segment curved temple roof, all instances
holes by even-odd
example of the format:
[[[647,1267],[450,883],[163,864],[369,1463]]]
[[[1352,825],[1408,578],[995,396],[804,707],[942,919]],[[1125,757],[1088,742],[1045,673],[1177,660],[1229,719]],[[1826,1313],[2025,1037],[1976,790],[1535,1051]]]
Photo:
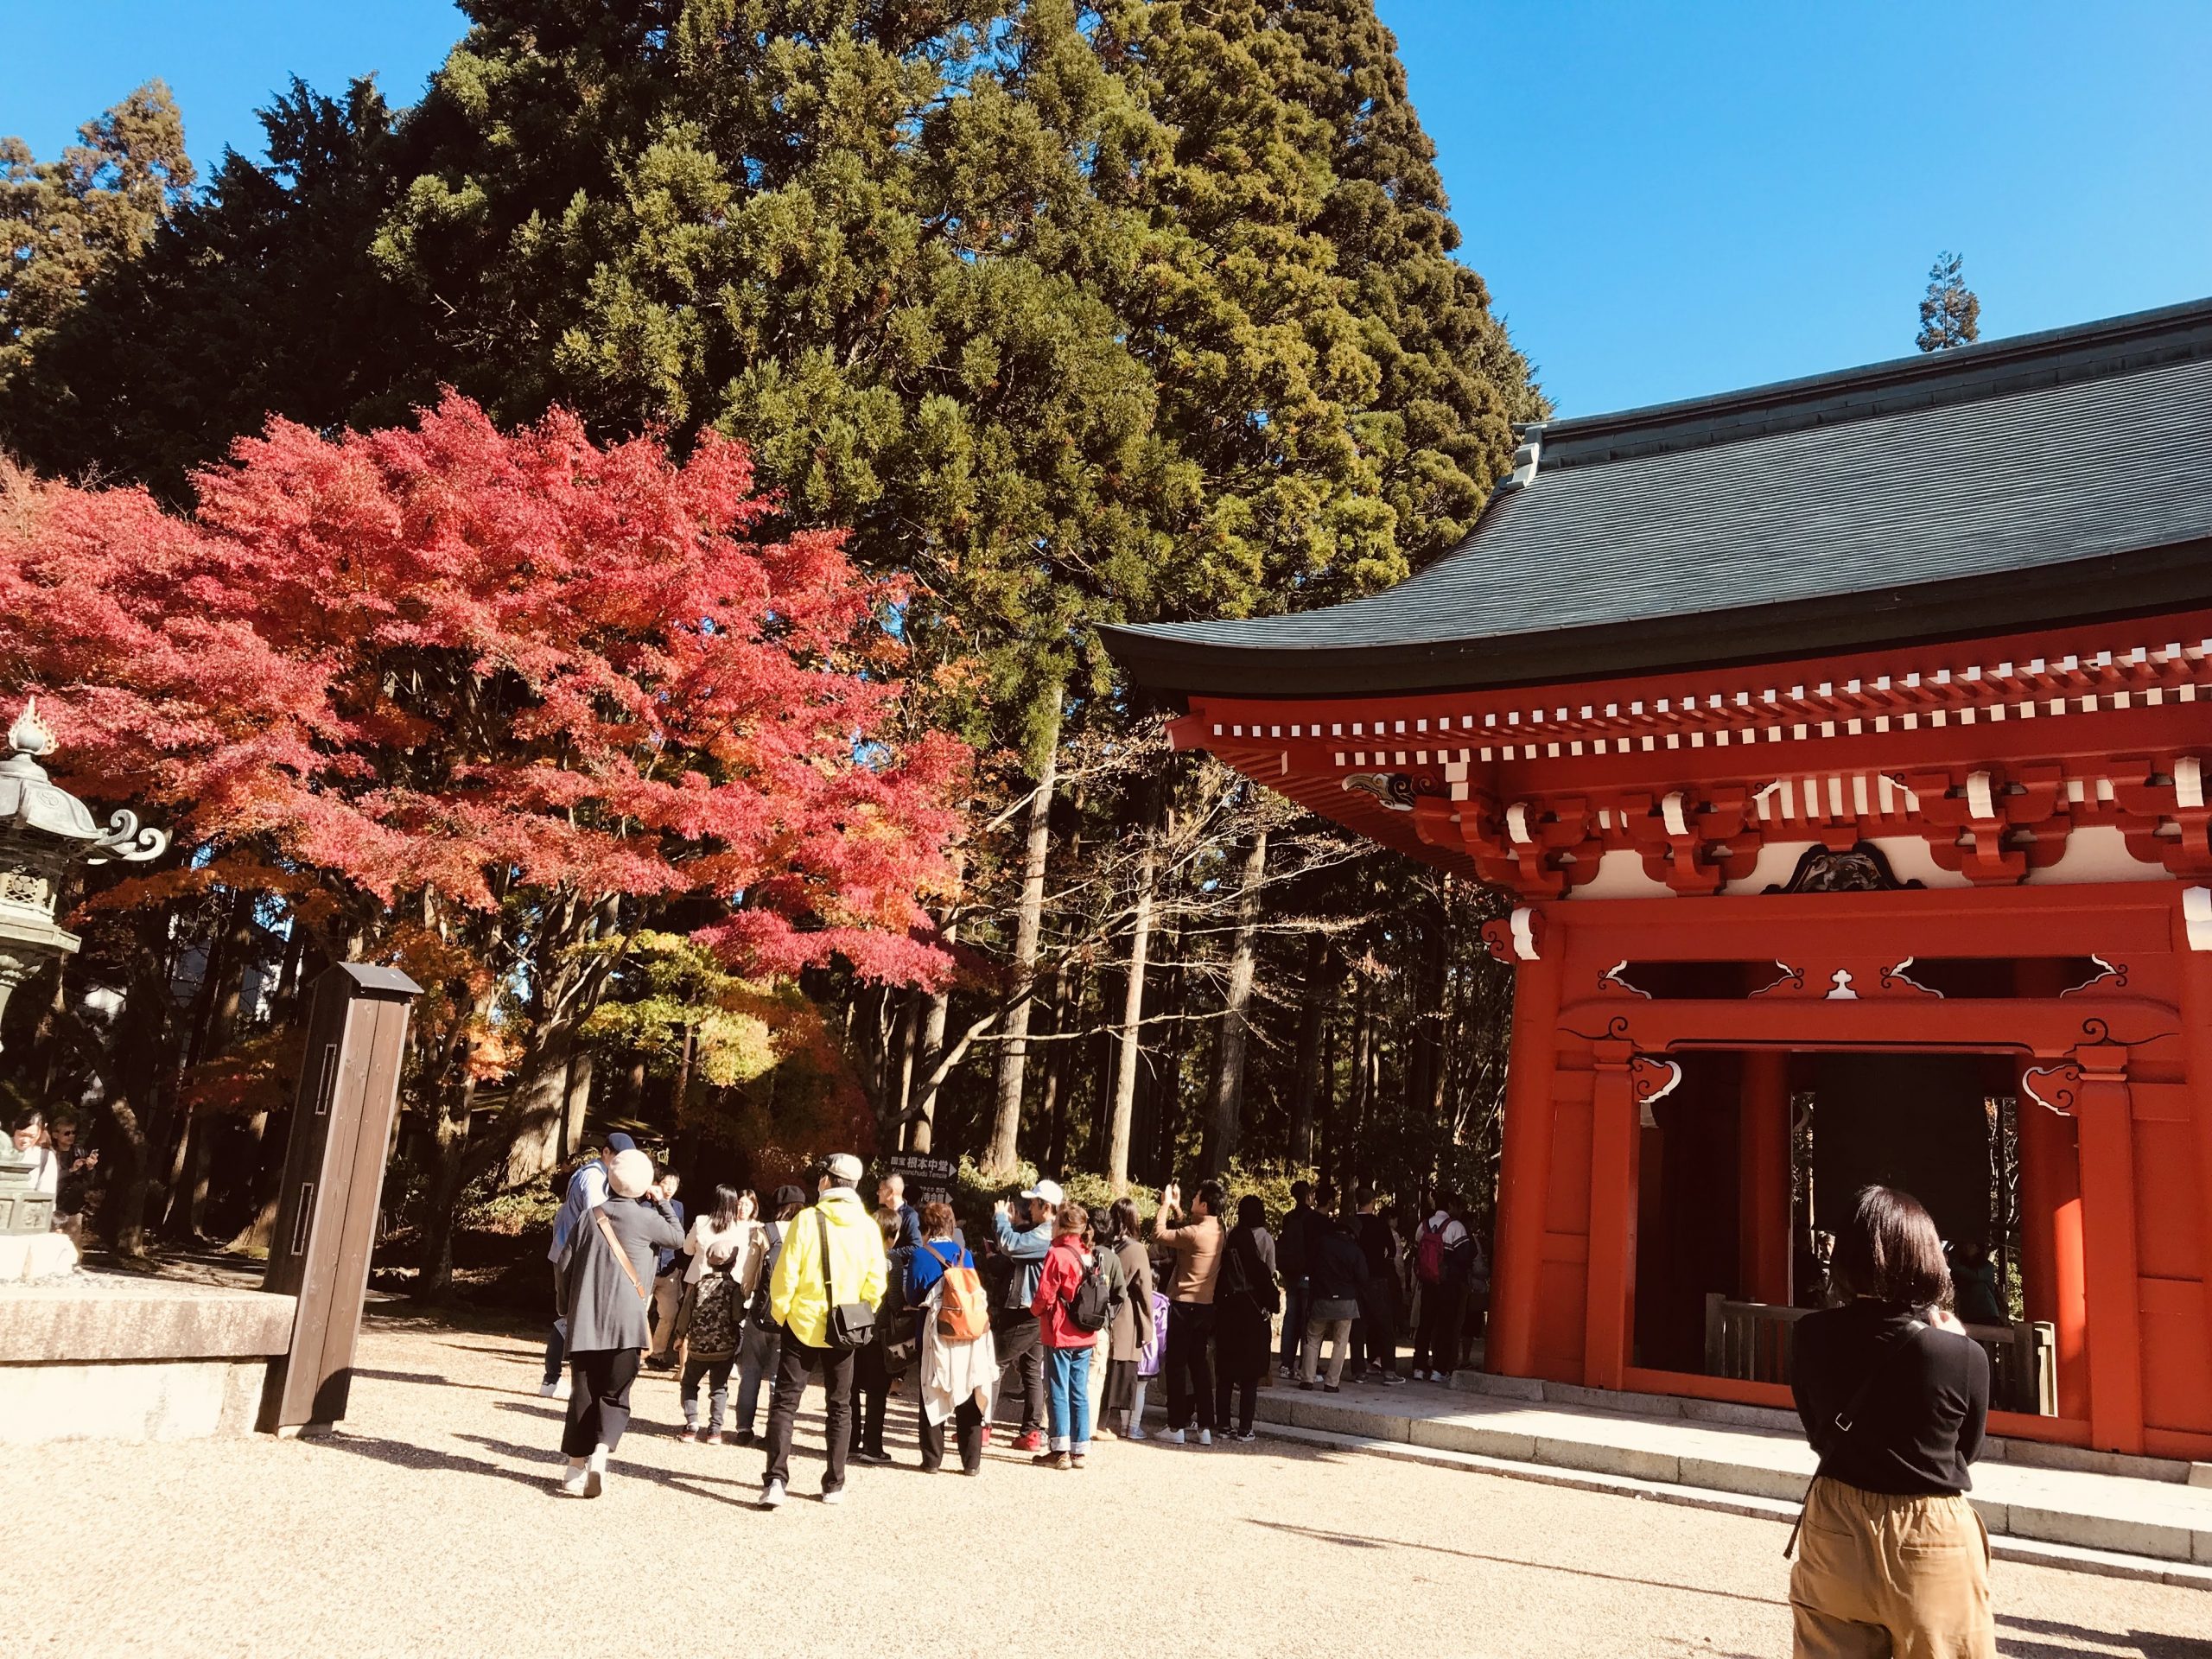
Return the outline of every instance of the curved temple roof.
[[[1165,692],[1289,696],[1483,687],[1802,655],[2212,602],[2212,300],[1707,398],[1551,423],[1526,485],[1498,489],[1467,541],[1397,588],[1343,605],[1272,617],[1101,629],[1109,649],[1135,681]]]

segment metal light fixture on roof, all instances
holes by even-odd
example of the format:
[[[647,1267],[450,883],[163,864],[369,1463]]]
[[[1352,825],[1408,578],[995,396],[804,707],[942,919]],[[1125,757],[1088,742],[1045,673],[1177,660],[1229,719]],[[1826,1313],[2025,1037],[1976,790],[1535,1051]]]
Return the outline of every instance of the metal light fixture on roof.
[[[54,921],[65,874],[73,864],[147,861],[160,855],[170,845],[167,831],[142,826],[134,812],[118,809],[101,828],[86,804],[54,784],[40,761],[58,747],[54,734],[38,716],[33,697],[7,732],[8,756],[0,761],[0,1013],[12,992],[50,961],[77,951],[81,941]]]

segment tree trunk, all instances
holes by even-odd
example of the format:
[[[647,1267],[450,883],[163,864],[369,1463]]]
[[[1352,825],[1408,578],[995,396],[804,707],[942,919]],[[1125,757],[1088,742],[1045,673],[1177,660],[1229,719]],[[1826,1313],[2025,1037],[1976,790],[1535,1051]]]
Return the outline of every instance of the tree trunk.
[[[1328,941],[1318,930],[1308,938],[1301,986],[1300,1020],[1295,1062],[1295,1077],[1290,1128],[1289,1162],[1294,1168],[1313,1165],[1313,1128],[1328,995],[1323,978],[1328,964]]]
[[[607,894],[590,902],[571,894],[547,910],[531,956],[531,1043],[518,1070],[507,1113],[513,1134],[503,1176],[509,1185],[529,1181],[554,1167],[564,1155],[574,1069],[583,1047],[582,1028],[603,995],[612,964],[596,955],[580,961],[574,953],[580,945],[611,937],[620,925],[619,899]]]
[[[912,1121],[906,1135],[906,1146],[917,1154],[931,1154],[934,1138],[934,1121],[940,1084],[931,1071],[925,1070],[909,1109]],[[944,1046],[949,1011],[950,989],[942,989],[931,995],[923,1017],[919,1052],[923,1066],[933,1068]],[[939,931],[948,945],[957,941],[958,920],[956,913]]]
[[[115,1250],[126,1256],[143,1259],[147,1254],[146,1217],[154,1184],[153,1158],[159,1145],[162,1118],[159,1098],[162,1080],[170,1073],[163,1052],[168,1034],[163,1009],[168,990],[158,954],[138,963],[118,1020],[112,1048],[116,1072],[106,1103],[110,1136],[104,1136],[106,1152],[121,1154],[121,1166],[111,1173],[102,1220]]]
[[[1052,798],[1056,781],[1061,696],[1059,687],[1051,690],[1043,756],[1035,791],[1029,806],[1022,893],[1017,914],[1012,978],[1016,990],[1033,984],[1040,934],[1049,838]],[[1011,1173],[1016,1164],[1032,1000],[1024,997],[1008,1009],[997,1071],[993,1130],[982,1166],[997,1176]]]
[[[1157,839],[1148,829],[1145,834],[1138,868],[1119,1041],[1119,1052],[1108,1136],[1107,1175],[1111,1192],[1117,1197],[1128,1192],[1131,1124],[1141,1043],[1141,1026],[1157,854]]]
[[[582,1145],[595,1077],[595,1056],[588,1046],[580,1047],[571,1058],[563,1113],[563,1126],[559,1157],[563,1161],[575,1155]]]
[[[442,1300],[450,1290],[453,1265],[453,1243],[460,1200],[467,1181],[465,1157],[477,1082],[468,1059],[469,1032],[474,1022],[488,1015],[497,994],[496,986],[489,986],[469,1005],[474,1019],[461,1016],[461,1027],[450,1041],[442,1071],[444,1085],[433,1097],[440,1102],[434,1122],[433,1164],[425,1211],[416,1297],[425,1300]]]
[[[1243,1103],[1261,889],[1265,879],[1268,834],[1263,829],[1254,835],[1244,865],[1239,897],[1237,928],[1233,943],[1211,1103],[1201,1156],[1201,1167],[1210,1172],[1225,1172],[1237,1150],[1241,1136]]]
[[[1067,1013],[1064,1000],[1065,972],[1063,964],[1056,964],[1048,978],[1043,1001],[1046,1008],[1051,1041],[1046,1052],[1039,1116],[1047,1127],[1046,1151],[1039,1172],[1057,1177],[1065,1172],[1066,1155],[1066,1114],[1065,1051],[1067,1044],[1062,1039]]]
[[[291,1112],[289,1105],[272,1112],[256,1113],[249,1126],[246,1143],[254,1165],[251,1187],[251,1208],[245,1226],[230,1243],[231,1250],[253,1255],[267,1254],[281,1202],[283,1166],[287,1154]]]

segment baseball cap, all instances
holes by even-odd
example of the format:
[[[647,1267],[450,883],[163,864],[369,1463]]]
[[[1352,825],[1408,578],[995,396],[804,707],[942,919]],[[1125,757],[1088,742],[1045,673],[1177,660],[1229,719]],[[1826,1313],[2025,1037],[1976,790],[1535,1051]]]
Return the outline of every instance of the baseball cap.
[[[1032,1187],[1022,1192],[1020,1196],[1025,1198],[1040,1199],[1057,1209],[1065,1200],[1064,1190],[1058,1183],[1050,1179],[1041,1179]]]
[[[863,1173],[863,1166],[858,1157],[847,1154],[837,1154],[824,1160],[823,1167],[834,1180],[847,1185],[857,1184]]]
[[[606,1150],[617,1154],[636,1150],[636,1144],[633,1138],[626,1133],[617,1131],[609,1134],[606,1138]]]

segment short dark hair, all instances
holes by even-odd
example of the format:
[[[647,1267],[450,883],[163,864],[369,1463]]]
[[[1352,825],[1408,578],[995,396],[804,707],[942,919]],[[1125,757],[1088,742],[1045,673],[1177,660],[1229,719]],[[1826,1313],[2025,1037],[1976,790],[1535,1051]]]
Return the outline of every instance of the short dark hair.
[[[1909,1306],[1948,1306],[1953,1291],[1938,1230],[1925,1208],[1910,1194],[1885,1185],[1870,1185],[1855,1193],[1850,1218],[1838,1231],[1831,1271],[1837,1288],[1846,1297],[1864,1297]]]
[[[950,1236],[954,1230],[956,1220],[955,1212],[949,1204],[940,1201],[931,1201],[924,1205],[920,1212],[920,1223],[926,1236]]]
[[[1305,1199],[1312,1191],[1311,1184],[1302,1179],[1293,1181],[1289,1189],[1290,1194],[1294,1203]]]
[[[1221,1182],[1216,1179],[1208,1179],[1200,1183],[1194,1196],[1205,1205],[1209,1214],[1217,1217],[1222,1213],[1225,1202],[1225,1191]]]
[[[1240,1198],[1237,1206],[1237,1224],[1242,1227],[1258,1228],[1266,1225],[1265,1203],[1256,1195],[1248,1193]]]

